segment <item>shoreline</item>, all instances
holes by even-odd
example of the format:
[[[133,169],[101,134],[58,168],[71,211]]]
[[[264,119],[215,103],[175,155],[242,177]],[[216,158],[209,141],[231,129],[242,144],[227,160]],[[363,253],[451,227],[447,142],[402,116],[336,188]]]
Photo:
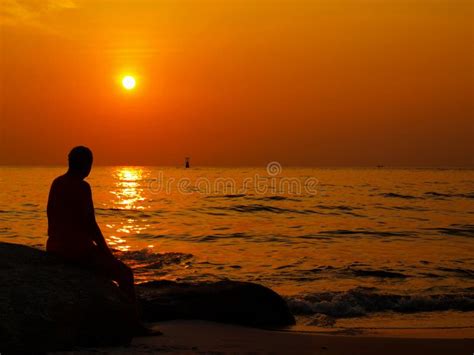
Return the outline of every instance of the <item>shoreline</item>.
[[[371,337],[394,338],[429,339],[474,339],[474,327],[390,327],[385,327],[381,328],[371,327],[349,328],[337,327],[333,328],[307,329],[303,326],[295,325],[294,329],[282,330],[275,330],[282,332],[291,332],[307,334],[324,335],[332,336],[345,335],[357,337]]]
[[[129,346],[79,349],[77,351],[61,352],[54,354],[95,354],[99,353],[132,354],[140,353],[147,354],[158,352],[171,353],[242,353],[321,354],[333,355],[348,354],[355,355],[359,354],[370,355],[421,354],[440,355],[449,353],[450,355],[463,354],[471,354],[474,348],[474,330],[470,329],[468,337],[447,337],[443,329],[437,329],[433,332],[428,332],[424,329],[425,333],[417,332],[412,330],[392,329],[388,332],[358,334],[354,335],[335,333],[312,332],[293,330],[275,330],[251,328],[196,320],[174,320],[171,321],[152,323],[152,328],[161,330],[164,334],[160,336],[134,338]]]

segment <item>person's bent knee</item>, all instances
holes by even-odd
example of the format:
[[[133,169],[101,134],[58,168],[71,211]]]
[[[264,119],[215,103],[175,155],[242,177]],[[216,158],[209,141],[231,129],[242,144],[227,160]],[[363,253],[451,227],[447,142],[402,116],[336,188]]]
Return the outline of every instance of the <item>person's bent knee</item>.
[[[133,270],[128,266],[122,262],[120,262],[120,270],[121,272],[125,277],[129,279],[133,279]]]
[[[133,274],[133,270],[128,266],[122,262],[121,263],[121,267],[124,272],[128,274]]]

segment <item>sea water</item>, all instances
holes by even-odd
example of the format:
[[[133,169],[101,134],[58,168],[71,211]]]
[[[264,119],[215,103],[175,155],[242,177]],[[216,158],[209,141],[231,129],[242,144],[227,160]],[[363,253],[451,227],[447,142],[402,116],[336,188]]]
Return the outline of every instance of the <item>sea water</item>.
[[[393,327],[474,327],[474,171],[462,169],[314,168],[286,168],[274,163],[262,168],[246,168],[94,167],[87,180],[92,188],[97,220],[110,246],[118,257],[133,267],[138,282],[161,279],[195,282],[226,279],[252,281],[268,286],[284,296],[301,326],[355,329]],[[64,173],[66,167],[1,167],[0,172],[0,241],[19,243],[44,248],[47,236],[46,206],[50,184],[55,177]]]

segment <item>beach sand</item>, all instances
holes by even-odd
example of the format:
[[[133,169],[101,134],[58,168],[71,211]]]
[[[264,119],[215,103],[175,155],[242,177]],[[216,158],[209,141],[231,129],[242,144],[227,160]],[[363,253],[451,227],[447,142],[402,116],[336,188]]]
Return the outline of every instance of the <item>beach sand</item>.
[[[386,330],[382,332],[352,335],[338,333],[334,334],[312,332],[267,330],[235,326],[202,321],[188,321],[181,320],[156,323],[152,327],[163,331],[163,336],[134,338],[130,346],[105,348],[83,349],[75,353],[88,354],[108,353],[121,354],[154,353],[158,352],[171,353],[270,353],[297,354],[314,354],[333,355],[338,354],[363,355],[419,354],[442,355],[471,355],[474,351],[474,336],[472,328],[462,331],[456,330],[452,332],[440,329],[424,330]]]

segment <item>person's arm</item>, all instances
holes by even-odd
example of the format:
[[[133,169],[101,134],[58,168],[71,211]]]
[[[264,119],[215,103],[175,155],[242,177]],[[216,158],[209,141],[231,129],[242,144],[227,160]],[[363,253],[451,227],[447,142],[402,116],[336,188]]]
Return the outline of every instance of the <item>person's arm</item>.
[[[107,254],[113,256],[97,223],[95,218],[95,214],[92,196],[91,189],[88,183],[84,182],[85,183],[86,197],[86,220],[87,226],[93,241],[95,242],[97,246]]]

